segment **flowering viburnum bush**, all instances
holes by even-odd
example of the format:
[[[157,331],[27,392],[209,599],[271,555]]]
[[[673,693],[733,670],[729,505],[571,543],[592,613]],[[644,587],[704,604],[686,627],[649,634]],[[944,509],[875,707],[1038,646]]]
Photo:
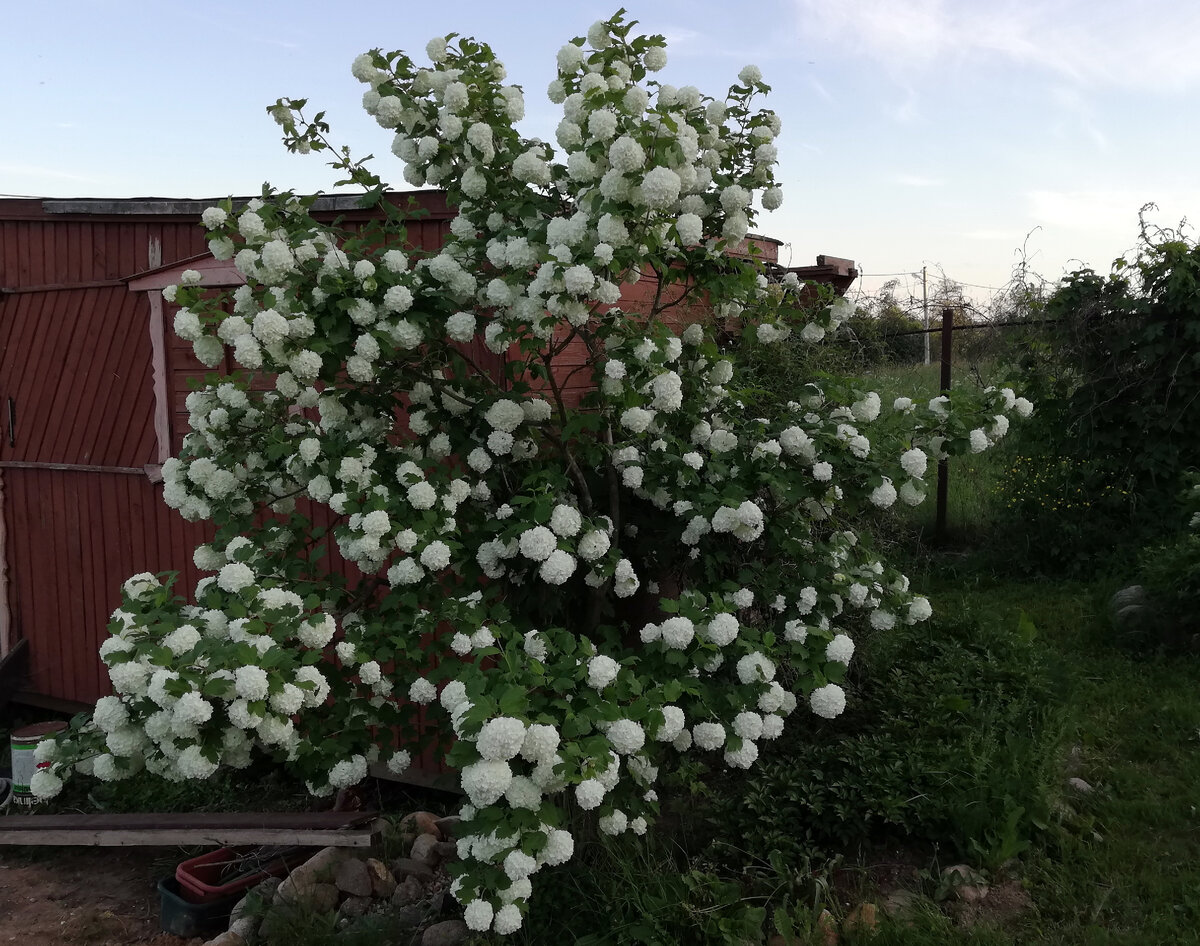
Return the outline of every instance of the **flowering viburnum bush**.
[[[382,180],[345,156],[336,163],[380,205],[380,225],[346,235],[310,216],[311,199],[284,194],[204,212],[215,256],[232,259],[246,281],[227,301],[189,280],[166,294],[181,307],[174,326],[209,366],[231,353],[241,370],[189,395],[190,431],[181,455],[164,465],[164,499],[187,520],[211,520],[216,538],[195,550],[196,566],[209,573],[185,600],[151,574],[130,579],[102,653],[114,686],[87,727],[45,750],[39,790],[51,795],[77,758],[99,778],[120,778],[143,767],[172,779],[201,778],[263,750],[299,771],[318,795],[358,782],[374,761],[400,772],[410,763],[418,711],[443,722],[440,732],[468,796],[456,891],[472,929],[517,930],[538,871],[573,856],[565,805],[593,813],[605,833],[644,832],[657,815],[656,775],[682,752],[747,769],[794,711],[837,716],[855,631],[927,619],[930,606],[847,525],[855,511],[924,499],[931,459],[987,448],[1025,407],[1009,390],[987,392],[974,403],[882,404],[875,392],[805,387],[783,417],[760,417],[737,387],[736,353],[717,346],[716,329],[740,324],[741,346],[818,342],[848,315],[844,301],[797,325],[795,277],[773,284],[742,243],[759,211],[783,200],[774,176],[779,118],[750,105],[767,88],[753,66],[719,99],[657,81],[667,58],[662,37],[635,36],[618,15],[560,49],[548,97],[564,109],[555,147],[517,133],[525,102],[487,46],[457,37],[435,38],[421,67],[403,53],[364,53],[352,69],[410,184],[443,186],[458,214],[440,251],[406,251],[400,211],[384,200]],[[326,150],[326,127],[286,99],[272,109],[294,151]],[[330,541],[349,565],[346,576],[319,559]]]

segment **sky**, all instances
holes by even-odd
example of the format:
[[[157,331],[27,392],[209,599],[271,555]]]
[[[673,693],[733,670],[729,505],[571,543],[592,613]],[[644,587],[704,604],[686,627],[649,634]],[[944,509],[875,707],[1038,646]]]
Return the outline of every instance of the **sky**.
[[[978,301],[1007,283],[1020,263],[1050,281],[1084,264],[1102,272],[1137,242],[1139,207],[1154,202],[1150,221],[1170,227],[1200,210],[1198,94],[1200,90],[1200,3],[1172,0],[761,0],[755,4],[698,0],[628,0],[628,17],[668,40],[669,64],[656,78],[721,98],[744,64],[757,64],[774,91],[763,102],[783,119],[778,177],[786,192],[783,208],[760,217],[755,230],[782,240],[781,262],[810,266],[818,253],[851,258],[864,276],[854,288],[869,293],[895,278],[898,296],[920,298],[923,265],[933,288],[941,274],[965,284]],[[376,154],[375,170],[402,190],[401,163],[389,154],[390,135],[360,109],[362,87],[348,72],[354,56],[373,47],[408,50],[420,61],[429,38],[454,31],[489,42],[527,96],[524,134],[551,140],[561,112],[544,97],[558,47],[617,8],[584,0],[554,5],[516,0],[422,4],[365,0],[340,8],[324,2],[88,2],[22,3],[0,0],[5,22],[0,38],[0,194],[51,197],[216,197],[257,193],[264,182],[295,191],[331,190],[336,177],[319,155],[288,155],[265,108],[280,96],[303,97],[327,112],[333,137],[360,155]]]

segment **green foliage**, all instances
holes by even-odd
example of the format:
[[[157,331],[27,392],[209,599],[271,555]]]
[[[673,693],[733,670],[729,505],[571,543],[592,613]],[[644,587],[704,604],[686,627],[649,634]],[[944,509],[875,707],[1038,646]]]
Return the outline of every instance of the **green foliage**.
[[[1142,648],[1160,646],[1175,649],[1195,650],[1200,638],[1200,531],[1200,474],[1191,471],[1185,478],[1191,485],[1184,491],[1182,503],[1175,521],[1188,524],[1188,529],[1171,534],[1143,549],[1139,558],[1139,581],[1145,588],[1152,617],[1133,630],[1140,632],[1127,637],[1125,642]]]
[[[306,810],[312,799],[302,782],[288,775],[284,769],[264,759],[258,759],[248,769],[223,771],[204,781],[172,781],[143,770],[121,781],[69,782],[59,796],[39,804],[38,813],[93,811],[117,813],[142,812],[218,812],[264,810],[277,811]]]
[[[802,731],[789,730],[741,784],[731,780],[714,787],[707,814],[719,837],[753,836],[767,849],[776,848],[791,856],[898,838],[951,846],[957,854],[990,866],[1022,852],[1045,819],[1048,805],[1046,791],[1056,738],[1047,672],[1035,629],[1029,621],[993,631],[968,618],[937,618],[928,628],[901,627],[863,642],[861,661],[857,656],[849,711],[837,720],[816,722]]]
[[[854,358],[864,369],[876,366],[915,363],[923,358],[924,340],[920,332],[922,324],[894,303],[871,310],[859,308],[846,324],[848,332],[833,348],[847,358]]]
[[[1092,569],[1099,558],[1143,540],[1158,529],[1158,518],[1170,508],[1185,469],[1200,465],[1200,440],[1194,434],[1200,411],[1200,246],[1177,232],[1150,229],[1143,219],[1138,248],[1133,258],[1117,260],[1107,278],[1087,268],[1070,274],[1045,305],[1045,333],[1025,345],[1019,356],[1023,393],[1035,403],[1040,420],[1018,432],[1018,442],[1034,476],[1018,477],[1013,490],[1037,496],[1013,506],[1012,522],[1028,526],[1032,538],[1024,544],[1024,562],[1041,568]]]
[[[672,946],[683,943],[705,946],[733,946],[762,942],[772,929],[796,938],[810,931],[828,892],[828,884],[813,875],[806,860],[791,868],[778,853],[763,861],[743,851],[734,852],[744,864],[733,865],[723,856],[718,864],[713,850],[692,856],[684,848],[652,839],[626,837],[597,839],[584,845],[570,864],[547,879],[516,939],[531,944],[570,942],[580,946]]]

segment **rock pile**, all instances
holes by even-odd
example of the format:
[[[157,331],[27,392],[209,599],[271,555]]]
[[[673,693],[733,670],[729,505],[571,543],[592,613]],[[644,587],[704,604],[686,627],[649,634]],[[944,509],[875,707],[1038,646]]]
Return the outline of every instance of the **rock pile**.
[[[440,818],[428,812],[415,812],[403,818],[385,839],[384,848],[397,844],[407,854],[385,863],[378,848],[360,854],[352,849],[330,847],[320,850],[281,881],[275,878],[264,881],[233,908],[228,929],[208,942],[204,946],[247,946],[268,939],[272,930],[296,914],[336,914],[338,930],[352,930],[368,921],[387,929],[396,946],[457,946],[468,938],[468,929],[457,913],[448,891],[450,879],[444,867],[458,856],[454,836],[457,817]],[[255,902],[269,905],[265,914],[253,907]]]

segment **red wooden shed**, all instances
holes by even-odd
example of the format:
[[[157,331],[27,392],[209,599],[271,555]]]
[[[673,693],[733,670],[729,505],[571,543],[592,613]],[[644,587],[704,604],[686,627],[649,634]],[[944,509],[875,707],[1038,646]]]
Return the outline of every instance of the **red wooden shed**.
[[[0,705],[8,699],[64,710],[84,709],[110,689],[97,653],[124,579],[139,571],[179,570],[182,588],[193,587],[198,578],[191,551],[206,536],[203,525],[186,523],[163,503],[158,485],[161,463],[176,451],[186,430],[186,378],[202,369],[170,329],[172,308],[161,298],[161,287],[178,281],[183,269],[199,269],[207,286],[237,285],[241,280],[232,266],[209,257],[199,215],[216,200],[0,199]],[[415,247],[432,251],[442,244],[453,214],[439,190],[410,193],[424,213],[409,224],[408,238]],[[818,266],[795,268],[799,276],[833,284],[842,293],[856,275],[851,261],[819,256]],[[314,208],[317,218],[363,221],[372,213],[356,208],[354,197],[323,197]],[[778,268],[778,241],[754,237],[765,262]],[[631,308],[649,288],[645,279],[626,293]]]

